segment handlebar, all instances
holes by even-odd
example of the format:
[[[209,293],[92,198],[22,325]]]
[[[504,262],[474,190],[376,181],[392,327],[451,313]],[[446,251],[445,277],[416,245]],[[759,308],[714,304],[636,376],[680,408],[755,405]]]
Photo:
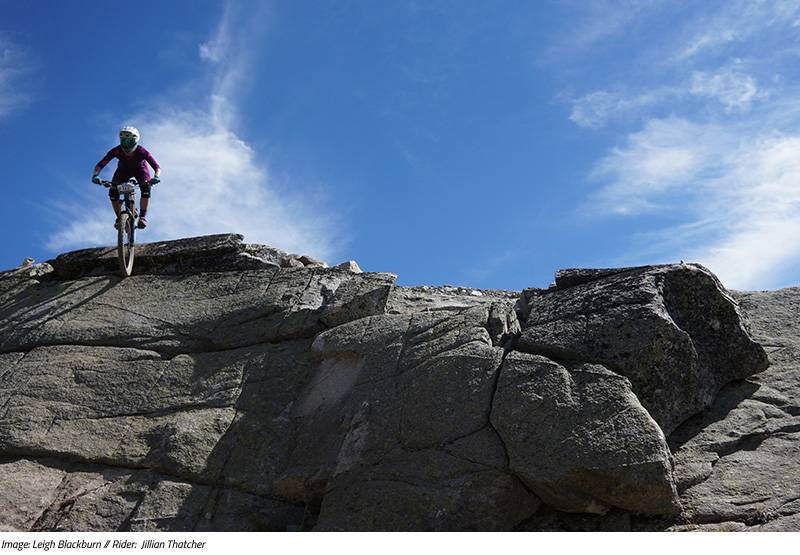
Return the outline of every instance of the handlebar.
[[[113,185],[114,185],[112,181],[102,180],[101,179],[99,185],[101,185],[107,188],[109,188]],[[138,181],[134,178],[132,178],[124,182],[117,184],[118,185],[125,183],[131,184],[137,186],[139,185]]]

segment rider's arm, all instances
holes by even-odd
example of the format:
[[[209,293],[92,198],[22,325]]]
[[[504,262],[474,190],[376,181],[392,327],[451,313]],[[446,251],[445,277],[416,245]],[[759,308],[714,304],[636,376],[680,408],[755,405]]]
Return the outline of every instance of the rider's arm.
[[[145,153],[145,158],[148,163],[154,171],[154,176],[159,177],[160,173],[160,167],[150,152],[145,149],[143,149]]]
[[[117,148],[119,147],[114,147],[106,154],[104,158],[99,161],[95,167],[93,175],[98,175],[102,170],[111,160],[117,156]]]

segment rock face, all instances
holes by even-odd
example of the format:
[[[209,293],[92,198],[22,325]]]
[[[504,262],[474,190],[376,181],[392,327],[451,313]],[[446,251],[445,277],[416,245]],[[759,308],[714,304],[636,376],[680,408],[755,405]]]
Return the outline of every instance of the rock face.
[[[629,380],[598,365],[584,364],[564,366],[544,357],[512,352],[503,365],[493,412],[494,425],[508,446],[510,462],[509,468],[549,505],[562,511],[605,514],[613,505],[637,513],[675,515],[680,510],[672,474],[671,456],[662,432],[632,392]]]
[[[767,366],[767,355],[745,332],[735,304],[712,274],[699,265],[667,265],[604,271],[593,274],[586,270],[558,272],[554,290],[529,291],[530,314],[518,346],[519,350],[565,359],[597,362],[630,379],[634,391],[646,409],[667,434],[687,418],[708,406],[724,384],[764,370]]]
[[[240,236],[221,235],[141,246],[131,278],[118,278],[113,250],[95,249],[66,253],[45,264],[28,263],[0,275],[0,504],[0,530],[464,530],[797,529],[799,349],[788,326],[800,300],[800,291],[730,295],[706,269],[695,265],[561,271],[551,289],[514,292],[448,287],[398,287],[392,274],[363,272],[353,260],[328,269],[321,261],[243,242]]]
[[[781,531],[800,531],[800,394],[800,337],[798,333],[800,306],[800,288],[790,288],[777,291],[734,294],[746,315],[754,337],[767,350],[771,364],[768,370],[745,380],[733,382],[724,387],[709,409],[691,418],[675,431],[670,440],[676,462],[676,477],[687,517],[692,523],[709,527],[745,523],[752,530]]]

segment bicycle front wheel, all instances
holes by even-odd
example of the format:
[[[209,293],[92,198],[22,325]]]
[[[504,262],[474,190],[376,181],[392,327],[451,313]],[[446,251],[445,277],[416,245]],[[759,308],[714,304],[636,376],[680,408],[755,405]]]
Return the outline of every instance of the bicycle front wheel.
[[[134,258],[134,224],[133,219],[129,213],[125,212],[121,212],[118,219],[118,243],[117,247],[120,270],[123,277],[131,276]]]

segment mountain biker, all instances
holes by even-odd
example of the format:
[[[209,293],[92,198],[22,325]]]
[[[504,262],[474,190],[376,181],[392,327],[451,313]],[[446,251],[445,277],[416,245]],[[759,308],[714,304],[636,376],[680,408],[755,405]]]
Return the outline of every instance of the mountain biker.
[[[115,185],[124,182],[131,178],[136,178],[141,190],[140,210],[137,227],[143,229],[147,226],[146,214],[151,194],[151,186],[160,182],[160,167],[151,154],[139,144],[140,134],[137,128],[130,126],[125,126],[119,131],[120,145],[112,148],[96,166],[93,173],[92,182],[101,185],[99,175],[103,168],[114,158],[118,159],[117,168],[112,178],[112,185],[109,189],[109,196],[116,216],[118,217],[120,212],[119,194]],[[154,170],[154,175],[151,179],[147,164]],[[118,225],[115,220],[115,228]]]

